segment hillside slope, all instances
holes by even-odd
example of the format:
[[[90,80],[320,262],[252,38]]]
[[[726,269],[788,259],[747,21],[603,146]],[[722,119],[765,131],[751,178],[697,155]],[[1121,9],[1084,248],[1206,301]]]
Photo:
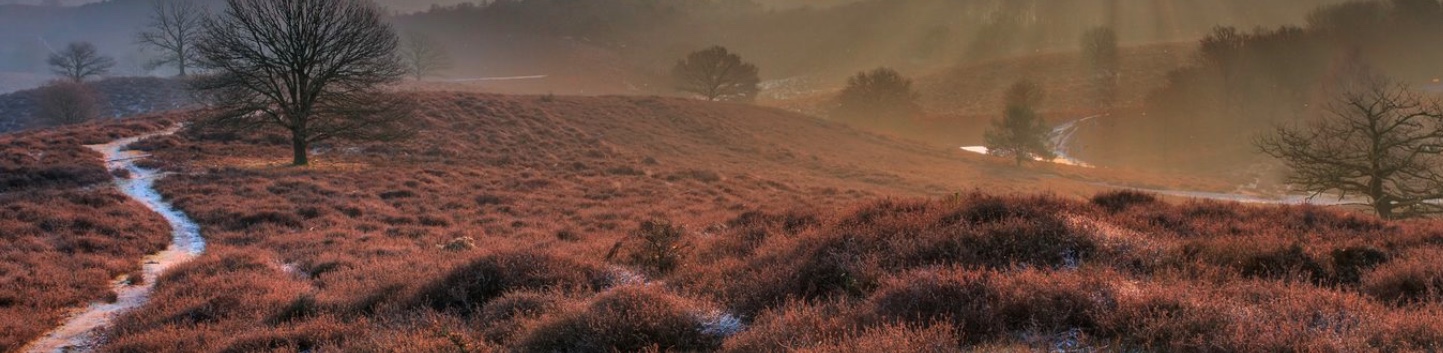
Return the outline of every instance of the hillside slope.
[[[149,114],[176,109],[191,105],[193,100],[183,81],[176,79],[149,77],[116,77],[88,83],[99,95],[98,119],[104,120]],[[0,133],[47,126],[47,122],[38,117],[40,93],[38,89],[30,89],[0,94]]]
[[[401,142],[317,145],[313,167],[289,168],[285,136],[273,133],[221,134],[191,131],[138,143],[152,157],[142,162],[172,173],[156,184],[167,199],[201,225],[208,253],[159,279],[151,303],[112,322],[100,352],[363,351],[778,351],[940,351],[1107,347],[1171,350],[1274,351],[1284,348],[1409,350],[1443,344],[1436,267],[1420,261],[1436,251],[1436,222],[1386,223],[1367,217],[1309,207],[1253,207],[1216,203],[1167,204],[1143,194],[1113,192],[1085,202],[1058,196],[991,196],[967,190],[1089,195],[1111,176],[1065,167],[1014,168],[986,158],[883,137],[775,109],[654,97],[569,97],[418,93],[420,136]],[[1270,329],[1267,339],[1237,334]],[[1318,324],[1332,335],[1318,339]]]

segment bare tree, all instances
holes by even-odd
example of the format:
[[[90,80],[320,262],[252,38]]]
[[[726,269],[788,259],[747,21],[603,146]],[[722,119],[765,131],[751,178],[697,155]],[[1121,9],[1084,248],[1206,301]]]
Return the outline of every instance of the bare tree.
[[[1036,113],[1036,107],[1041,104],[1044,97],[1043,89],[1033,82],[1024,80],[1016,83],[1009,89],[1004,98],[1006,107],[1003,117],[992,122],[992,128],[985,132],[984,137],[989,154],[1012,157],[1018,165],[1034,158],[1051,159],[1056,157],[1049,137],[1050,129],[1040,115]]]
[[[195,42],[201,35],[202,26],[206,16],[203,8],[193,0],[154,0],[150,21],[138,36],[138,43],[158,49],[162,52],[160,57],[146,64],[146,70],[172,65],[177,68],[179,76],[187,76],[188,70],[196,60],[197,54],[194,49]]]
[[[1362,76],[1325,108],[1326,115],[1308,125],[1300,127],[1280,127],[1257,142],[1263,153],[1282,160],[1291,169],[1286,181],[1314,194],[1334,193],[1341,197],[1360,195],[1368,198],[1370,207],[1381,217],[1388,219],[1406,218],[1443,212],[1443,205],[1432,202],[1443,198],[1443,110],[1437,100],[1430,100],[1404,86],[1378,74],[1369,73]]]
[[[225,11],[205,22],[203,33],[196,47],[201,59],[199,65],[214,72],[197,80],[195,86],[210,102],[216,114],[206,121],[205,126],[226,129],[251,129],[269,126],[282,127],[291,133],[295,165],[308,165],[308,147],[316,142],[334,139],[365,140],[390,140],[408,136],[412,132],[405,122],[409,119],[410,105],[404,98],[382,91],[383,86],[398,81],[407,74],[397,55],[399,39],[375,4],[365,0],[227,0]]]
[[[81,82],[90,77],[104,75],[117,64],[114,59],[100,54],[93,44],[86,42],[73,42],[59,52],[52,53],[47,60],[53,72],[75,82]]]
[[[402,51],[403,59],[409,71],[418,81],[429,75],[452,68],[452,59],[446,48],[427,35],[417,32],[408,32]]]
[[[759,69],[754,65],[743,61],[739,55],[731,53],[724,47],[715,46],[710,48],[692,53],[676,64],[672,70],[672,75],[678,90],[698,94],[712,101],[749,101],[754,100],[759,91]]]
[[[51,83],[39,89],[37,93],[37,117],[51,125],[67,125],[81,123],[94,119],[100,115],[100,94],[85,83],[64,80],[60,80]]]

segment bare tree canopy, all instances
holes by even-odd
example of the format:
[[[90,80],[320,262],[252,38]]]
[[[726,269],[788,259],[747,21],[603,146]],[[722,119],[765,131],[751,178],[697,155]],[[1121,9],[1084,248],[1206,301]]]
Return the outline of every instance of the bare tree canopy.
[[[1361,195],[1369,199],[1370,205],[1380,217],[1391,219],[1412,217],[1443,212],[1443,206],[1432,202],[1443,198],[1443,111],[1437,100],[1430,100],[1400,84],[1379,75],[1369,73],[1360,78],[1326,107],[1327,115],[1304,127],[1280,127],[1257,142],[1263,152],[1284,162],[1291,170],[1287,177],[1289,183],[1315,194],[1334,193],[1342,197]]]
[[[150,19],[145,30],[138,34],[138,43],[161,51],[160,57],[146,64],[147,70],[165,66],[175,66],[182,77],[188,75],[188,69],[196,61],[197,55],[194,49],[194,43],[200,37],[205,16],[204,9],[193,0],[155,0]]]
[[[90,77],[105,75],[117,64],[114,59],[100,54],[93,44],[86,42],[73,42],[59,52],[52,53],[46,61],[54,73],[76,82],[81,82]]]
[[[200,66],[215,72],[196,81],[196,88],[207,95],[217,114],[206,122],[208,126],[230,129],[248,129],[270,126],[282,127],[291,132],[295,165],[308,165],[308,149],[311,144],[329,139],[386,140],[408,136],[409,102],[381,90],[382,86],[399,81],[407,72],[397,56],[399,39],[375,4],[361,0],[227,0],[224,12],[205,22],[202,36],[196,47],[201,59]]]
[[[676,64],[672,70],[672,75],[678,90],[698,94],[712,101],[753,101],[759,91],[759,69],[754,65],[743,61],[739,55],[731,53],[724,47],[715,46],[710,48],[692,53]]]
[[[1004,97],[1006,108],[1003,117],[992,122],[992,126],[984,135],[989,154],[1013,157],[1018,165],[1034,158],[1051,159],[1056,157],[1049,137],[1050,129],[1042,118],[1035,110],[1045,97],[1041,87],[1030,81],[1023,80],[1016,83],[1009,89]]]
[[[95,89],[84,83],[65,80],[58,80],[39,89],[37,93],[37,117],[51,125],[65,125],[81,123],[94,119],[100,115],[101,97]]]
[[[409,71],[418,81],[429,75],[450,69],[453,63],[450,54],[447,49],[431,37],[418,32],[408,32],[402,51],[403,59]]]

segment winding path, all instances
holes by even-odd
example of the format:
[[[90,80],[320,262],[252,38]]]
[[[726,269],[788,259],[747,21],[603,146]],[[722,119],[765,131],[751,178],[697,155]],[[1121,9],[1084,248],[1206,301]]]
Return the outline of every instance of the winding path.
[[[168,269],[192,259],[204,251],[205,245],[197,224],[165,201],[154,188],[155,180],[165,175],[158,171],[139,167],[134,163],[149,156],[139,151],[123,151],[126,146],[147,138],[172,134],[178,131],[180,127],[140,136],[117,140],[106,144],[85,146],[101,153],[109,170],[126,170],[125,177],[116,177],[115,183],[119,190],[128,196],[163,216],[172,229],[172,244],[165,250],[143,258],[143,284],[132,285],[126,281],[117,280],[113,285],[118,300],[111,303],[93,303],[70,318],[66,323],[26,346],[23,351],[35,353],[70,352],[83,352],[92,350],[97,341],[96,333],[124,311],[138,307],[147,302],[160,275]]]

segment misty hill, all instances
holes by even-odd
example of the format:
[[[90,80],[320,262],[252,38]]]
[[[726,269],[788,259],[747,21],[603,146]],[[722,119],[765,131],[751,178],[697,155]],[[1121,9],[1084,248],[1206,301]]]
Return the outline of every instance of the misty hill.
[[[670,92],[668,85],[655,78],[687,52],[712,45],[723,44],[758,64],[766,78],[805,76],[837,77],[882,65],[904,68],[929,68],[986,59],[1076,47],[1077,36],[1090,27],[1112,24],[1127,44],[1201,38],[1213,25],[1232,25],[1244,28],[1301,23],[1309,8],[1338,0],[1290,0],[1277,2],[1176,0],[1160,1],[1138,6],[1111,6],[1103,0],[1033,4],[1029,1],[974,0],[964,1],[925,0],[909,1],[866,0],[791,7],[785,2],[715,1],[660,2],[646,0],[584,1],[526,0],[433,7],[423,12],[397,15],[393,20],[401,30],[425,33],[438,38],[455,55],[456,68],[447,73],[453,78],[468,78],[545,75],[554,77],[543,89],[507,90],[534,93],[599,93]],[[70,7],[0,5],[0,71],[44,72],[43,61],[50,49],[71,41],[89,41],[118,60],[117,75],[147,74],[142,65],[151,56],[134,46],[134,36],[148,15],[149,0],[115,0]]]
[[[663,73],[686,52],[712,45],[724,45],[759,65],[765,78],[804,76],[838,77],[882,65],[903,68],[927,68],[1015,55],[1075,48],[1082,32],[1095,26],[1114,25],[1124,42],[1133,44],[1197,39],[1216,25],[1231,25],[1247,28],[1302,23],[1306,14],[1316,6],[1337,1],[1305,0],[1259,3],[1252,1],[1160,1],[1141,6],[1109,6],[1107,1],[1050,2],[976,0],[862,1],[829,7],[776,10],[744,2],[669,2],[660,4],[643,0],[625,0],[602,3],[540,0],[498,2],[489,6],[444,7],[395,19],[402,29],[436,36],[460,58],[452,75],[465,77],[540,74],[564,68],[591,68],[589,57],[566,58],[566,52],[545,49],[578,45],[612,53],[617,60],[599,61],[606,67],[620,66],[643,73]]]
[[[123,77],[102,79],[88,84],[99,94],[100,108],[100,119],[117,119],[130,116],[142,115],[185,107],[193,103],[193,99],[185,83],[179,80],[148,77]],[[44,126],[46,123],[37,116],[38,110],[39,89],[30,89],[0,95],[0,133]]]

